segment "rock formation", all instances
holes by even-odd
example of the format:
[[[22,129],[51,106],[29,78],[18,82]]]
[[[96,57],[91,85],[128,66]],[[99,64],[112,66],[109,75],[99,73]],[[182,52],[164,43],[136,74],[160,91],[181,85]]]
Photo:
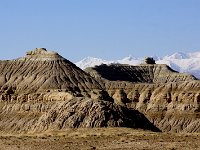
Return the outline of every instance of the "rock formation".
[[[148,64],[143,64],[135,66],[115,64],[109,65],[102,65],[92,68],[88,68],[84,71],[77,67],[72,63],[55,52],[47,50],[43,48],[37,48],[37,49],[27,52],[26,56],[14,60],[4,61],[0,61],[0,132],[5,133],[18,132],[16,133],[42,132],[48,130],[61,130],[66,128],[91,127],[126,127],[146,129],[155,131],[186,132],[200,132],[200,93],[199,89],[200,85],[200,81],[191,75],[176,72],[166,65]]]
[[[0,82],[1,92],[5,92],[9,90],[11,92],[18,94],[22,93],[26,94],[38,92],[51,91],[55,92],[56,91],[66,91],[70,92],[74,94],[83,94],[88,91],[95,89],[101,89],[101,87],[96,80],[69,61],[65,59],[55,52],[50,52],[43,48],[41,49],[36,49],[32,51],[28,52],[26,56],[15,60],[5,61],[0,61]]]
[[[145,115],[152,123],[162,131],[179,132],[200,132],[200,118],[199,120],[200,112],[200,94],[199,89],[200,85],[200,81],[193,76],[188,74],[182,74],[174,71],[166,65],[146,64],[135,66],[114,64],[110,65],[105,65],[97,66],[93,68],[87,68],[86,71],[96,78],[104,87],[104,88],[114,100],[117,104],[125,105],[129,108],[132,108],[139,111]]]
[[[90,73],[90,75],[96,78],[102,78],[111,81],[127,81],[137,83],[164,83],[171,82],[188,81],[192,81],[196,79],[194,76],[188,74],[180,73],[177,72],[173,70],[168,66],[163,64],[164,65],[158,64],[142,64],[137,66],[133,66],[120,64],[116,64],[106,65],[105,64],[91,68],[86,68],[85,71],[89,73]]]
[[[48,130],[59,130],[67,128],[88,127],[127,127],[147,129],[155,131],[159,131],[145,116],[136,110],[128,108],[124,105],[124,106],[116,104],[113,99],[105,89],[101,82],[96,79],[77,67],[72,63],[55,52],[49,51],[43,48],[37,48],[34,50],[27,52],[26,56],[14,60],[4,61],[0,61],[0,132],[5,133],[40,132]]]
[[[141,128],[147,130],[160,131],[156,127],[151,124],[149,120],[147,120],[145,116],[137,111],[129,109],[108,101],[100,100],[96,100],[88,98],[75,98],[68,101],[55,101],[46,103],[42,102],[38,102],[32,103],[30,102],[18,104],[19,103],[12,104],[8,104],[1,108],[0,115],[1,119],[0,122],[0,126],[1,132],[6,133],[22,133],[41,132],[49,130],[60,130],[68,128],[75,128],[107,127],[120,127]]]

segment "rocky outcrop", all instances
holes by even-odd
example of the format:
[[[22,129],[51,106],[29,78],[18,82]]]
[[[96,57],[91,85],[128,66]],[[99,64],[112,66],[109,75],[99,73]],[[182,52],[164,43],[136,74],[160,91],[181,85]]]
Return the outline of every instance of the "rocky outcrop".
[[[102,78],[111,81],[126,81],[136,83],[160,83],[175,82],[188,81],[192,81],[196,79],[194,76],[188,74],[180,73],[177,72],[173,70],[168,66],[163,64],[164,65],[152,64],[143,64],[136,66],[124,65],[120,64],[116,64],[106,65],[105,64],[91,68],[86,68],[85,71],[89,73],[90,73],[90,75],[96,78]]]
[[[0,81],[1,93],[5,93],[8,91],[13,92],[17,94],[24,93],[42,92],[47,91],[60,90],[79,94],[83,94],[94,89],[102,89],[96,80],[86,73],[77,67],[72,63],[66,59],[65,59],[55,52],[50,52],[45,49],[35,49],[35,50],[28,52],[26,56],[15,60],[5,61],[0,61]]]
[[[131,85],[127,84],[124,86],[122,94],[117,97],[123,97],[123,99],[128,99],[125,104],[128,108],[132,108],[139,111],[145,115],[153,124],[161,130],[167,132],[200,132],[199,120],[200,112],[200,91],[199,93],[200,81],[192,81],[190,82],[174,83],[170,83],[162,85],[143,84],[134,84],[130,89]],[[116,88],[110,88],[113,86],[110,86],[108,92],[112,98],[113,97],[116,102],[118,101],[113,94],[117,93],[120,94]],[[124,96],[127,95],[127,97]]]
[[[135,110],[128,109],[127,107],[124,107],[111,102],[100,100],[95,100],[87,98],[75,98],[68,101],[56,101],[44,103],[42,102],[32,103],[34,102],[28,102],[20,104],[18,103],[10,103],[3,106],[0,110],[0,132],[13,133],[22,133],[41,132],[49,130],[60,130],[68,128],[76,128],[107,127],[122,127],[139,128],[146,129],[154,131],[160,131],[156,127],[152,125],[146,117],[142,114]]]
[[[55,52],[49,51],[43,48],[37,48],[34,50],[27,52],[26,56],[14,60],[4,61],[0,61],[0,132],[5,133],[20,133],[41,132],[49,130],[61,130],[67,128],[90,127],[124,127],[139,128],[156,131],[159,131],[143,114],[133,109],[122,106],[123,100],[119,101],[120,104],[116,104],[113,99],[105,89],[102,83],[82,70],[77,67],[72,63]],[[116,97],[120,96],[120,91]]]
[[[174,71],[166,65],[146,64],[137,66],[121,65],[117,64],[96,66],[96,67],[86,69],[87,73],[77,67],[72,63],[55,52],[49,51],[43,48],[38,48],[28,52],[25,56],[15,60],[4,61],[0,61],[0,132],[4,133],[13,132],[41,132],[49,130],[61,130],[66,128],[89,127],[126,127],[146,129],[156,131],[160,130],[170,132],[200,132],[200,90],[199,92],[200,82],[194,76],[186,74],[181,74]]]
[[[64,58],[62,57],[57,53],[53,51],[48,51],[44,48],[36,48],[35,50],[29,51],[27,52],[25,57],[20,58],[20,60],[27,59],[31,60],[35,60],[36,62],[36,60],[40,61],[51,60],[64,60]]]
[[[140,111],[142,113],[157,127],[163,131],[180,132],[200,132],[199,120],[200,110],[200,94],[198,88],[200,86],[200,82],[194,81],[196,82],[187,82],[176,84],[172,83],[156,87],[157,86],[151,86],[147,87],[142,90],[129,90],[125,90],[127,93],[129,101],[126,105],[130,108],[133,108]],[[140,89],[139,84],[137,89]]]
[[[129,108],[132,108],[139,111],[145,115],[153,124],[161,130],[167,132],[200,132],[199,118],[200,114],[200,94],[199,90],[200,86],[200,81],[196,80],[192,75],[182,74],[175,72],[166,65],[146,64],[136,66],[120,65],[105,65],[97,66],[94,68],[88,68],[90,74],[95,77],[101,82],[105,89],[118,105],[125,105]]]

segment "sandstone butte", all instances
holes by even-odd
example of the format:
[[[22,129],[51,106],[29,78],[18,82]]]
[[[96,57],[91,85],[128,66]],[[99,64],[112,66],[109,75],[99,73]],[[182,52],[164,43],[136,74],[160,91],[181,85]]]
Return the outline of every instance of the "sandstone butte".
[[[71,62],[61,56],[57,52],[48,51],[44,48],[36,48],[35,50],[27,52],[26,56],[13,60],[0,60],[0,133],[23,133],[44,132],[50,130],[60,130],[68,128],[82,128],[105,127],[121,127],[138,128],[146,130],[169,132],[200,132],[200,81],[193,76],[188,74],[182,74],[174,71],[166,65],[148,64],[143,64],[136,66],[124,65],[116,64],[96,66],[92,68],[88,68],[83,71]]]

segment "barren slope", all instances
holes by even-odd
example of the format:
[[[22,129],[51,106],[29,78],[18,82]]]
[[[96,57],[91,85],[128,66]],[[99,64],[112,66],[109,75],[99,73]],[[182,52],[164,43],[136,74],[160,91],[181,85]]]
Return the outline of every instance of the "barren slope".
[[[72,63],[66,59],[65,59],[58,54],[54,52],[50,52],[45,49],[37,49],[33,51],[29,52],[28,51],[26,56],[15,60],[5,61],[0,61],[0,85],[2,92],[3,92],[10,88],[12,89],[14,93],[30,93],[40,91],[51,90],[55,89],[73,90],[77,91],[81,90],[102,89],[96,81],[96,80],[91,77],[86,73],[77,67]]]
[[[123,127],[138,128],[155,131],[160,131],[150,123],[143,114],[139,113],[138,111],[129,109],[121,106],[114,103],[102,100],[95,100],[88,98],[74,98],[74,99],[66,101],[40,102],[36,103],[28,102],[21,104],[16,103],[12,103],[5,105],[1,108],[0,115],[0,131],[3,133],[25,133],[42,132],[50,130],[58,130],[70,128],[80,128],[103,127]]]
[[[84,72],[69,61],[65,59],[55,52],[48,51],[44,48],[40,48],[29,52],[25,56],[15,60],[0,62],[0,85],[1,89],[0,94],[0,131],[4,133],[13,132],[21,133],[24,132],[34,132],[39,131],[43,132],[52,129],[59,130],[61,129],[81,127],[126,127],[141,128],[151,130],[158,131],[158,128],[163,131],[182,132],[200,132],[200,122],[199,118],[200,114],[200,81],[191,75],[185,74],[180,74],[174,71],[165,65],[141,65],[137,66],[119,65],[103,65],[87,69],[88,73]]]
[[[86,71],[90,70],[89,73],[96,78],[101,82],[105,89],[114,100],[116,104],[125,105],[130,108],[133,108],[140,111],[142,113],[157,127],[163,131],[180,132],[200,132],[200,81],[195,79],[192,75],[182,74],[175,72],[165,65],[150,65],[145,65],[134,66],[122,65],[111,65],[109,66],[105,65],[97,66],[93,68],[86,69]]]
[[[97,78],[101,77],[102,78],[112,81],[127,81],[137,83],[161,83],[172,82],[187,81],[191,81],[197,79],[193,76],[188,74],[179,73],[173,70],[168,66],[163,64],[164,65],[159,65],[155,64],[153,65],[147,64],[135,66],[127,65],[115,64],[111,64],[113,65],[102,65],[91,68],[86,68],[85,71],[89,73],[93,76]]]
[[[137,111],[128,108],[114,103],[113,100],[97,81],[97,80],[77,67],[72,63],[54,52],[48,51],[43,48],[27,52],[26,56],[15,60],[7,61],[0,61],[0,85],[1,89],[0,94],[0,132],[5,133],[23,133],[42,132],[50,130],[59,130],[68,128],[91,127],[126,127],[148,129],[148,130],[159,131],[145,116]]]

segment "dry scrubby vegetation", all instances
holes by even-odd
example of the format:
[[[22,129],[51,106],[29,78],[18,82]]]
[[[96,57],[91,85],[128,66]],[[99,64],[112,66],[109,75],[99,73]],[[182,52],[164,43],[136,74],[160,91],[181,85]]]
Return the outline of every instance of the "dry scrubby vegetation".
[[[126,128],[93,128],[87,129],[79,128],[77,129],[69,129],[62,131],[56,131],[41,133],[40,134],[36,133],[27,135],[5,136],[1,136],[0,139],[1,150],[20,150],[18,149],[27,150],[50,150],[48,149],[57,150],[65,150],[69,149],[74,150],[78,149],[87,150],[97,149],[106,150],[114,150],[118,149],[129,150],[148,150],[152,149],[157,150],[163,149],[164,150],[178,150],[182,149],[187,150],[196,149],[200,149],[200,134],[192,134],[158,133],[141,130],[137,130]]]

